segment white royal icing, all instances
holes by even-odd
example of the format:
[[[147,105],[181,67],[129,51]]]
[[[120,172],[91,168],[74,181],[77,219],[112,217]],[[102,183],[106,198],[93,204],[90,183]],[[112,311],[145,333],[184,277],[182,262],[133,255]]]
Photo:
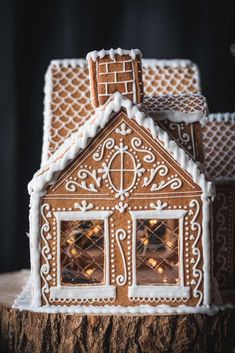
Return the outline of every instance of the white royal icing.
[[[233,308],[233,305],[229,304],[219,305],[212,304],[211,306],[203,305],[199,307],[195,307],[184,305],[177,306],[173,307],[168,305],[163,305],[153,306],[149,305],[129,306],[128,307],[120,306],[108,305],[100,306],[86,305],[88,306],[80,305],[72,306],[60,305],[56,306],[54,305],[39,307],[32,306],[31,287],[30,275],[27,282],[19,296],[14,300],[13,308],[21,310],[30,310],[35,312],[52,313],[56,314],[60,313],[79,314],[95,314],[100,315],[104,314],[115,315],[119,314],[130,315],[144,314],[149,315],[157,314],[161,315],[170,314],[168,315],[185,314],[207,314],[211,316],[216,315],[220,311],[228,310]]]
[[[210,114],[209,115],[206,119],[206,122],[235,122],[235,112],[230,112],[232,113],[226,112],[222,113],[218,113]]]
[[[129,55],[133,61],[134,60],[136,59],[136,56],[138,56],[141,58],[142,58],[142,54],[140,50],[136,49],[126,50],[119,48],[118,49],[114,49],[106,50],[103,49],[99,51],[93,51],[88,53],[86,57],[87,60],[91,59],[96,62],[97,58],[102,58],[109,55],[110,59],[115,60],[115,55],[121,55],[119,56],[125,55]]]

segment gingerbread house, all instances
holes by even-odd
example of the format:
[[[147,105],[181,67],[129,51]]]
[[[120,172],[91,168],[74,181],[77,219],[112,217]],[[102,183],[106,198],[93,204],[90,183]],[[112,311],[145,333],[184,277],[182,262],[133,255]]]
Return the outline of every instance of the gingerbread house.
[[[144,60],[138,50],[127,51],[118,49],[90,53],[86,60],[53,62],[47,73],[43,154],[41,169],[35,174],[29,185],[31,198],[30,223],[31,281],[24,293],[31,287],[30,308],[39,311],[93,313],[163,313],[208,312],[213,298],[211,268],[211,203],[213,196],[213,185],[207,179],[198,162],[202,143],[200,125],[207,117],[207,107],[205,99],[200,94],[198,69],[191,62]],[[90,87],[91,96],[88,90],[88,75],[87,62],[89,67]],[[25,300],[23,294],[18,304]]]

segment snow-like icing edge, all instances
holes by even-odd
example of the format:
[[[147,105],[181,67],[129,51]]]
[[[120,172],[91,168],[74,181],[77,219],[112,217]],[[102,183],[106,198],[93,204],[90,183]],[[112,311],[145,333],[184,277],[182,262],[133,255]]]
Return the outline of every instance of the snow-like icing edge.
[[[174,68],[180,67],[183,68],[189,66],[193,66],[198,67],[195,63],[190,60],[184,59],[158,59],[146,58],[142,58],[142,66],[147,68],[149,67],[153,67],[155,68],[157,66],[161,67],[168,66]],[[86,68],[88,65],[86,58],[67,58],[63,59],[52,59],[50,65],[60,66],[61,65],[67,67],[72,66],[70,67],[75,67],[77,66]],[[137,50],[139,49],[135,49],[133,50]],[[141,55],[142,55],[140,51],[139,51]]]
[[[165,111],[161,111],[157,112],[151,111],[147,111],[147,114],[151,117],[156,121],[168,120],[168,121],[176,123],[180,123],[182,122],[186,124],[192,124],[190,123],[200,122],[200,124],[204,126],[206,114],[205,114],[201,111],[190,112],[186,112],[174,111],[167,110]]]
[[[12,306],[13,309],[24,310],[36,312],[40,313],[52,313],[56,314],[60,313],[79,314],[92,314],[101,315],[105,314],[114,315],[120,314],[129,315],[138,315],[142,314],[149,315],[156,314],[163,315],[170,314],[168,315],[195,314],[206,314],[210,316],[214,316],[220,311],[228,310],[233,308],[234,306],[230,304],[225,304],[221,305],[213,304],[209,306],[205,305],[198,307],[194,307],[183,305],[176,307],[172,307],[168,305],[161,305],[155,306],[147,305],[131,306],[127,307],[110,305],[100,306],[91,306],[93,305],[85,306],[80,305],[72,306],[61,305],[57,306],[52,305],[50,306],[46,306],[36,307],[32,305],[31,288],[31,282],[30,275],[27,281],[20,294],[16,297]]]
[[[135,60],[137,56],[141,58],[142,58],[142,54],[140,50],[139,49],[135,49],[127,50],[119,48],[115,49],[112,48],[108,50],[101,49],[103,50],[97,51],[92,51],[87,54],[86,58],[87,60],[91,59],[96,62],[97,58],[104,58],[105,56],[109,56],[111,60],[113,60],[115,59],[115,55],[121,55],[119,56],[125,55],[129,55],[133,61],[134,60]]]
[[[213,122],[224,122],[229,123],[227,122],[235,123],[235,112],[222,112],[218,113],[213,113],[208,115],[210,116],[206,117],[206,123]]]

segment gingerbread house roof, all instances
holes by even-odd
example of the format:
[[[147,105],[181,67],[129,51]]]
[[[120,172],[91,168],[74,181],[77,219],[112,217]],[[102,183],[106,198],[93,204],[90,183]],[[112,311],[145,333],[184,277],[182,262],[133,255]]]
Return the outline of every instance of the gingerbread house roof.
[[[44,90],[45,94],[44,105],[44,129],[43,140],[42,163],[43,165],[48,159],[68,137],[78,129],[94,112],[90,99],[90,89],[88,65],[85,59],[52,60],[45,76],[45,86]],[[196,94],[200,93],[200,85],[199,72],[197,66],[189,60],[167,60],[143,59],[142,63],[143,79],[145,94],[149,96],[186,94]],[[104,55],[106,51],[93,52],[93,55]],[[136,50],[128,51],[128,55],[137,55]],[[115,54],[111,49],[109,55]],[[173,107],[171,102],[169,110]],[[166,102],[170,102],[166,96]],[[174,106],[177,106],[175,99]]]
[[[201,88],[200,75],[199,70],[196,64],[189,60],[179,59],[170,60],[158,59],[142,59],[143,80],[146,95],[159,95],[172,94],[174,95],[188,93],[201,93]]]
[[[78,154],[82,152],[89,142],[107,123],[114,114],[119,112],[123,107],[126,111],[127,117],[130,119],[134,119],[138,124],[148,130],[151,134],[153,139],[157,139],[179,164],[192,178],[194,182],[200,186],[205,194],[210,195],[212,194],[212,186],[211,182],[207,181],[204,174],[199,168],[198,164],[193,161],[184,150],[179,147],[176,143],[169,138],[168,134],[157,126],[154,122],[152,118],[148,116],[129,100],[125,98],[118,92],[114,93],[105,105],[96,110],[95,114],[82,126],[78,130],[78,131],[65,141],[48,161],[34,176],[32,180],[29,184],[29,191],[31,194],[43,192],[47,186],[53,184],[57,179],[59,173],[64,170],[68,163],[75,158]]]
[[[208,118],[205,126],[202,131],[203,142],[205,159],[205,166],[206,170],[216,182],[225,181],[235,181],[235,113],[219,113],[217,114],[210,114]]]

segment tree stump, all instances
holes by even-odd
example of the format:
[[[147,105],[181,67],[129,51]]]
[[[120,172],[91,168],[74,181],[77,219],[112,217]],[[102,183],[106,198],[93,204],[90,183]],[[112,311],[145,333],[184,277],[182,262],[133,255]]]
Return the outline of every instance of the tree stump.
[[[0,353],[12,352],[23,353],[97,353],[121,352],[140,353],[171,353],[193,352],[224,353],[235,352],[235,310],[231,309],[220,312],[212,317],[201,314],[159,316],[155,315],[129,316],[88,315],[54,314],[47,314],[16,310],[11,308],[14,298],[21,290],[29,271],[24,271],[0,275]]]

